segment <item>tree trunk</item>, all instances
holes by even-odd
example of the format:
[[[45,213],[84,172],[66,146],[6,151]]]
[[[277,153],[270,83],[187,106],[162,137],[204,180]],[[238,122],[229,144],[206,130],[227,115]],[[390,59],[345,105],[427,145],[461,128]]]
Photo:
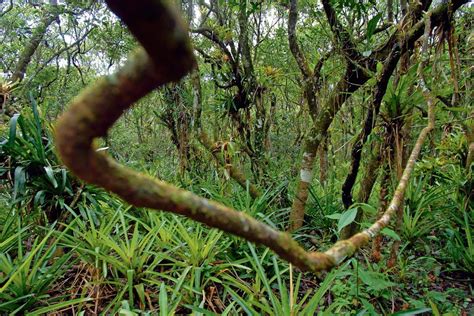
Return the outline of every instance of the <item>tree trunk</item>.
[[[47,31],[48,27],[58,18],[59,13],[58,9],[51,12],[47,12],[43,18],[38,26],[33,30],[31,39],[30,40],[21,53],[11,77],[10,81],[14,82],[18,81],[22,81],[26,72],[28,66],[33,56]]]
[[[231,164],[227,164],[220,150],[216,150],[215,145],[214,147],[215,142],[211,141],[206,133],[202,128],[201,116],[202,114],[202,97],[201,84],[199,72],[199,69],[195,69],[190,75],[191,79],[193,94],[193,113],[191,121],[193,126],[193,130],[200,142],[216,160],[218,164],[224,167],[228,170],[230,177],[234,179],[245,191],[248,185],[250,195],[255,199],[261,195],[260,189],[256,186],[248,181],[243,171]]]
[[[319,176],[319,180],[322,186],[326,185],[327,178],[329,165],[328,162],[328,147],[329,135],[327,135],[322,142],[322,143],[319,149],[319,170],[320,174]]]
[[[393,10],[393,0],[387,0],[387,18],[389,23],[392,23],[394,19]]]
[[[311,129],[305,143],[304,152],[300,170],[300,177],[294,199],[290,215],[289,230],[292,231],[301,227],[303,223],[309,188],[313,176],[314,162],[319,146],[323,140],[334,117],[344,103],[349,97],[355,91],[370,78],[364,73],[354,64],[350,63],[347,67],[345,76],[339,81],[333,93],[320,112],[314,125]]]
[[[370,158],[369,162],[367,164],[365,169],[364,176],[361,182],[360,187],[358,194],[357,202],[362,203],[367,203],[369,199],[372,192],[373,187],[377,179],[378,175],[378,171],[380,167],[381,163],[381,155],[380,146],[376,144],[374,151]],[[358,232],[360,228],[360,223],[364,215],[363,209],[359,207],[357,213],[355,220],[350,224],[343,229],[341,233],[340,239],[344,240],[349,238]]]
[[[255,179],[257,179],[257,183],[264,178],[265,169],[267,164],[265,160],[265,130],[267,123],[267,115],[265,106],[264,101],[264,90],[260,88],[256,90],[254,99],[255,101],[255,118],[254,139],[253,154],[251,159],[252,167],[253,174]]]
[[[388,204],[388,200],[386,199],[388,194],[388,189],[390,186],[390,167],[388,161],[385,161],[382,172],[382,178],[380,186],[379,199],[379,205],[378,212],[377,216],[380,217],[382,215]],[[371,257],[373,262],[379,262],[381,259],[381,250],[382,236],[378,234],[373,241],[372,246],[372,253]]]

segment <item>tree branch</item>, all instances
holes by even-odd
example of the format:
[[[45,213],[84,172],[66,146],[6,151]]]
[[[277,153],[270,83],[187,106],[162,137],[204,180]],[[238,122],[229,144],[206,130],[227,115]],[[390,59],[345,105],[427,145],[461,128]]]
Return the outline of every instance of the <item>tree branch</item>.
[[[0,17],[2,17],[6,14],[13,9],[13,0],[10,0],[9,2],[9,6],[4,10],[6,11],[2,11],[0,14]]]
[[[329,0],[322,0],[323,7],[328,21],[332,31],[337,39],[338,43],[341,47],[344,55],[351,61],[356,61],[361,59],[361,56],[357,50],[355,44],[353,43],[349,33],[344,28],[338,20],[334,9],[331,5]]]
[[[206,27],[200,27],[202,28],[193,29],[189,30],[193,33],[202,35],[219,46],[222,51],[227,55],[232,63],[236,63],[234,57],[226,46],[226,45],[217,35],[214,31]]]
[[[33,33],[29,43],[26,46],[21,53],[14,70],[12,75],[10,79],[11,82],[21,81],[24,77],[25,73],[33,55],[37,49],[47,31],[47,29],[57,18],[60,12],[54,7],[52,12],[47,12],[45,18],[44,16],[39,25],[33,30]]]
[[[33,80],[52,60],[58,57],[64,52],[68,51],[72,47],[77,45],[85,39],[88,35],[95,27],[93,25],[93,27],[86,31],[81,37],[71,44],[67,46],[64,47],[56,52],[45,62],[40,66],[30,78],[27,82],[29,82]]]
[[[400,58],[400,47],[397,43],[393,48],[391,53],[387,59],[379,76],[373,92],[372,103],[367,114],[362,131],[359,134],[353,146],[351,153],[352,162],[350,170],[342,187],[342,198],[344,206],[347,210],[353,203],[352,190],[358,174],[363,147],[372,131],[379,113],[382,100],[387,88],[389,80],[395,69]]]
[[[312,73],[306,58],[299,45],[296,34],[296,25],[298,17],[297,4],[297,0],[291,0],[290,3],[288,25],[288,35],[290,51],[291,51],[294,57],[296,62],[302,73],[305,79],[306,79],[312,76]]]

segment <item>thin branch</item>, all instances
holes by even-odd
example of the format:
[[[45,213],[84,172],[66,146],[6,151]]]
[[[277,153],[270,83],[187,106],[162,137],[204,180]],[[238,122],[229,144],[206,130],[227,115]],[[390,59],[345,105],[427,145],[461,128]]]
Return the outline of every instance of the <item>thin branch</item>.
[[[45,62],[41,65],[29,79],[28,82],[32,81],[52,60],[58,57],[64,52],[68,51],[69,49],[83,41],[94,28],[93,26],[91,29],[90,29],[78,39],[74,42],[68,46],[64,47],[56,52]]]
[[[195,29],[190,29],[191,33],[199,34],[207,38],[219,46],[222,51],[227,55],[232,63],[236,63],[234,57],[225,44],[212,29],[205,27]]]
[[[0,15],[0,17],[2,17],[6,14],[13,9],[13,0],[10,0],[9,3],[9,5],[6,10],[1,12]]]
[[[289,46],[292,53],[305,79],[311,77],[312,73],[306,58],[299,45],[296,34],[296,25],[298,17],[297,4],[297,0],[291,0],[290,3],[289,13],[288,28],[288,32]]]
[[[353,61],[360,60],[361,56],[352,40],[350,35],[340,23],[337,18],[336,13],[329,0],[323,0],[322,2],[325,13],[331,29],[334,34],[346,57]]]

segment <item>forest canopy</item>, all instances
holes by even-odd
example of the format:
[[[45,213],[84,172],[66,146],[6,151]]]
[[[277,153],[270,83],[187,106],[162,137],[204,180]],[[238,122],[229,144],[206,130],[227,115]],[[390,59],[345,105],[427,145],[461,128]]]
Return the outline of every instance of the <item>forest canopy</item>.
[[[394,315],[438,314],[467,315],[474,311],[472,282],[474,277],[473,206],[474,112],[472,101],[473,10],[468,1],[378,1],[332,0],[312,1],[195,0],[11,1],[0,2],[1,48],[0,75],[0,313],[69,314],[323,315],[341,314]]]

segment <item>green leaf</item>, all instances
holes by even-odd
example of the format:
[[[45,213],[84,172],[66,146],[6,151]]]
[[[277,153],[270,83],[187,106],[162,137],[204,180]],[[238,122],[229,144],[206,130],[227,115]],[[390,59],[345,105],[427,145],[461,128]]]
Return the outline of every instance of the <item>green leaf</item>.
[[[20,114],[16,113],[18,114],[14,114],[12,118],[10,119],[9,130],[9,138],[7,144],[7,146],[13,146],[14,143],[16,139],[16,129],[18,121],[19,117],[20,119]]]
[[[159,297],[160,315],[163,316],[167,316],[168,314],[168,301],[166,288],[164,283],[162,283],[160,287]]]
[[[392,314],[392,316],[408,316],[421,314],[429,312],[431,312],[431,310],[430,308],[422,307],[424,308],[419,308],[407,310],[397,312],[397,313]]]
[[[78,298],[80,299],[75,299],[55,304],[38,309],[32,312],[27,314],[28,315],[43,315],[48,314],[55,311],[63,309],[67,307],[71,307],[71,306],[90,301],[93,299],[89,298]]]
[[[14,175],[14,185],[13,200],[16,200],[17,194],[21,192],[23,189],[25,185],[26,181],[26,173],[23,167],[20,166],[15,168]]]
[[[438,308],[434,302],[430,299],[429,302],[432,309],[433,316],[440,316],[441,314]]]
[[[382,274],[377,272],[371,271],[366,271],[362,269],[360,269],[358,273],[360,278],[364,284],[365,284],[374,290],[379,291],[377,290],[382,290],[392,286],[395,286],[396,284],[392,282],[386,280],[385,276]]]
[[[384,228],[383,230],[382,228],[381,234],[388,236],[398,241],[402,240],[401,239],[399,235],[394,231],[393,230],[388,228]]]
[[[373,35],[377,25],[379,21],[382,17],[382,14],[380,13],[370,19],[367,25],[367,39],[370,40]]]
[[[353,208],[348,210],[343,213],[342,214],[338,222],[338,232],[339,232],[345,227],[350,224],[355,220],[358,210],[357,208]]]
[[[375,215],[377,212],[377,208],[374,207],[374,206],[364,203],[357,203],[353,206],[355,207],[356,206],[362,208],[364,212],[370,214]]]
[[[379,74],[382,70],[383,68],[383,63],[381,62],[377,62],[376,66],[376,70]]]
[[[38,207],[44,203],[45,201],[45,197],[46,195],[44,190],[41,190],[37,192],[34,197],[34,201],[33,206],[35,210],[38,210]]]
[[[53,170],[51,166],[46,166],[44,167],[48,180],[50,181],[54,188],[57,188],[58,186],[58,184],[54,176],[54,174]]]
[[[336,220],[339,220],[340,219],[342,214],[340,213],[333,213],[335,214],[326,215],[325,217]]]
[[[229,287],[225,286],[226,289],[232,297],[234,301],[236,301],[239,306],[244,310],[247,315],[259,315],[259,313],[253,309],[251,305],[244,299],[241,297]]]

